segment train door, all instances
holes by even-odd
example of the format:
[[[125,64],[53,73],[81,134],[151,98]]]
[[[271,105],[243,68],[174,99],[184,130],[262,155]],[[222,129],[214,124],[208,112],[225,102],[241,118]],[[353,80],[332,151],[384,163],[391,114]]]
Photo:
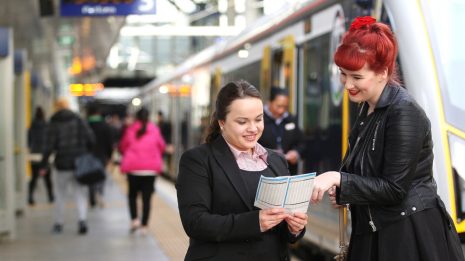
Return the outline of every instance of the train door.
[[[14,172],[13,127],[13,86],[13,39],[12,29],[0,27],[0,116],[0,203],[0,235],[7,235],[13,239],[15,235],[14,202]]]
[[[261,61],[260,82],[260,91],[262,95],[264,101],[268,101],[270,92],[271,84],[271,46],[267,45],[269,46],[264,47],[263,52],[262,61]]]
[[[280,42],[279,48],[271,51],[271,86],[268,87],[274,86],[284,88],[289,91],[290,104],[289,102],[289,110],[291,113],[295,113],[297,104],[295,103],[296,99],[295,76],[294,69],[295,71],[295,43],[294,36],[290,35],[291,36],[284,37]],[[269,88],[268,91],[267,96],[269,93]]]

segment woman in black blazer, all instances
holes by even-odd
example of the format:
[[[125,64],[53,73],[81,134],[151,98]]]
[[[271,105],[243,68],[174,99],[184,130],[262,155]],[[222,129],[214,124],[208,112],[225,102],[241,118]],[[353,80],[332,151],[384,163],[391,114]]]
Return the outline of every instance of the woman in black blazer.
[[[181,157],[176,187],[180,214],[183,226],[190,239],[190,245],[184,260],[268,260],[289,260],[288,242],[293,243],[304,235],[308,216],[304,213],[289,214],[282,208],[262,210],[255,208],[253,204],[260,175],[269,176],[289,175],[286,160],[280,155],[261,146],[257,142],[263,131],[263,105],[259,92],[255,87],[244,81],[227,83],[220,91],[217,97],[216,106],[206,143],[185,152]]]

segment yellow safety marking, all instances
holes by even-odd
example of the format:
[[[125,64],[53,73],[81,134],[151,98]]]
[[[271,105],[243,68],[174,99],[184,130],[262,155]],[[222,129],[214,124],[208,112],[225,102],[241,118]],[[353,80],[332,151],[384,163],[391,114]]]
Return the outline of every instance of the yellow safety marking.
[[[439,106],[438,106],[440,121],[439,123],[441,132],[441,140],[445,154],[444,156],[445,162],[448,187],[449,195],[449,205],[451,212],[450,214],[459,233],[465,232],[465,221],[458,223],[457,222],[455,191],[452,169],[450,150],[448,139],[448,125],[445,118],[444,108],[437,71],[436,63],[430,41],[427,42],[429,52],[430,60],[432,63],[432,67],[435,68],[433,75],[437,93],[436,97],[436,101]],[[422,29],[427,39],[431,39],[428,33],[424,15],[422,11],[420,0],[417,0],[417,5],[420,14],[422,18]]]
[[[449,124],[446,124],[446,131],[451,133],[465,140],[465,132]]]

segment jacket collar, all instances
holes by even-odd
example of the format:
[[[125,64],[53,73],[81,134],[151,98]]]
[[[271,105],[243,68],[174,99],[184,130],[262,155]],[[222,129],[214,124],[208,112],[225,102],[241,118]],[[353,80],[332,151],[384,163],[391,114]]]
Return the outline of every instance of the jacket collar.
[[[249,210],[253,210],[253,206],[249,200],[247,187],[244,181],[241,176],[240,170],[237,163],[235,158],[229,147],[223,137],[220,134],[219,137],[214,140],[211,145],[212,150],[214,158],[216,159],[223,171],[226,176],[231,183],[234,188],[237,192],[244,203],[249,209]],[[279,176],[278,171],[276,171],[280,169],[276,166],[276,160],[272,160],[273,154],[269,152],[268,163],[270,168],[275,176]]]
[[[378,109],[383,108],[388,106],[394,101],[397,94],[400,90],[401,87],[398,85],[386,85],[382,93],[381,94],[379,99],[376,105],[375,109]]]

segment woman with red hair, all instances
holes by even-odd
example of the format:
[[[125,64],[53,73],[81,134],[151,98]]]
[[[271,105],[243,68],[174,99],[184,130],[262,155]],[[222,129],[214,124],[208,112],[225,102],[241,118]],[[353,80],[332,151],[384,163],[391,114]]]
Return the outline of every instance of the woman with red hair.
[[[423,110],[399,83],[396,68],[397,45],[396,40],[389,26],[375,21],[373,17],[357,17],[351,25],[334,56],[335,63],[340,67],[340,79],[348,93],[351,101],[360,103],[360,110],[349,137],[349,147],[339,171],[329,171],[321,174],[315,178],[312,199],[314,203],[320,202],[327,191],[334,206],[349,205],[352,220],[352,232],[348,252],[347,260],[419,260],[423,261],[456,260],[464,260],[459,240],[453,223],[437,193],[433,173],[433,155],[430,122]]]

